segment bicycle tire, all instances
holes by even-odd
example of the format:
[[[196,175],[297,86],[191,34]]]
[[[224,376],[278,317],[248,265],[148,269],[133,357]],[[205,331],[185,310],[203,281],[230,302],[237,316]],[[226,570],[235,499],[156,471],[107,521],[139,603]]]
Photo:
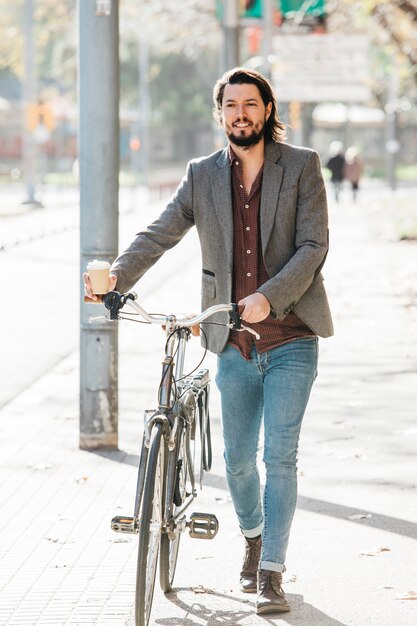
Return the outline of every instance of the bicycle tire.
[[[135,606],[135,626],[148,626],[151,612],[162,529],[164,506],[165,472],[167,445],[164,437],[162,424],[155,424],[152,431],[143,495],[139,527],[139,539],[136,583]]]
[[[166,533],[162,534],[161,538],[160,555],[160,585],[162,590],[166,593],[172,590],[172,586],[175,574],[179,550],[181,535],[179,531],[174,539],[170,539]],[[188,476],[188,464],[186,452],[186,441],[187,431],[181,419],[177,433],[176,470],[175,482],[176,486],[173,496],[173,500],[179,496],[182,501],[185,499]],[[178,500],[176,505],[175,502],[170,503],[170,509],[173,515],[181,504]],[[177,465],[181,462],[181,468]]]

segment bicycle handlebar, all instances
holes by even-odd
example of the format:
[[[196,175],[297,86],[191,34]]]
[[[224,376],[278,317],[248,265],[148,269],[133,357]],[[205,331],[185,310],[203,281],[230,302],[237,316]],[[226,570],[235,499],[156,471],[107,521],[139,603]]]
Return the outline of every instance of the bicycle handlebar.
[[[119,311],[127,304],[133,309],[147,322],[161,325],[165,325],[170,321],[175,321],[175,326],[188,327],[196,326],[201,323],[209,317],[220,312],[229,312],[229,324],[224,324],[228,327],[237,330],[245,330],[249,332],[259,339],[260,337],[253,329],[243,326],[238,305],[233,303],[227,304],[220,304],[210,307],[196,316],[190,318],[184,317],[177,317],[173,315],[157,315],[147,313],[143,307],[136,302],[137,296],[135,293],[120,294],[118,291],[112,291],[102,296],[102,302],[110,312],[110,320],[117,320],[119,317]]]

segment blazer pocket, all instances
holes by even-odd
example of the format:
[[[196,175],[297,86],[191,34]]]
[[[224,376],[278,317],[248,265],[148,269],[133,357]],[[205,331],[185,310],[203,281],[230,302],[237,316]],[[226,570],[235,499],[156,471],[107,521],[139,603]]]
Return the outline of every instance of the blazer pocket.
[[[292,193],[297,192],[298,194],[298,185],[296,182],[295,184],[287,185],[283,185],[280,190],[279,193],[294,192]]]
[[[214,273],[207,270],[203,270],[202,277],[202,292],[203,300],[207,298],[210,299],[214,299],[216,296],[216,284],[215,277]]]

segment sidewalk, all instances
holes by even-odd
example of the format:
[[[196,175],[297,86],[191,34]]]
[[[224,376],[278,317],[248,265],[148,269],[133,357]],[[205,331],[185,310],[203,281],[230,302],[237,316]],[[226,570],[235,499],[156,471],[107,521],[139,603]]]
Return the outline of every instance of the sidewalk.
[[[166,597],[156,588],[152,625],[179,626],[255,626],[268,623],[284,626],[413,626],[417,621],[417,579],[415,562],[417,531],[416,461],[417,349],[416,281],[417,244],[395,241],[389,209],[389,191],[377,195],[364,193],[357,208],[347,202],[331,209],[331,249],[324,273],[335,320],[336,337],[321,341],[320,370],[302,430],[299,469],[299,501],[290,542],[284,585],[293,611],[283,616],[256,617],[253,597],[240,593],[237,584],[243,545],[226,487],[222,457],[218,393],[212,383],[214,465],[194,509],[217,514],[221,531],[212,543],[183,537],[173,594]],[[132,512],[142,409],[154,407],[162,341],[160,330],[126,323],[120,326],[120,452],[89,453],[78,450],[78,353],[72,354],[0,411],[1,460],[0,543],[0,626],[62,626],[66,625],[133,626],[132,614],[137,538],[115,534],[109,529],[112,516]],[[190,233],[175,254],[171,252],[141,283],[140,292],[147,310],[197,310],[199,295],[199,270],[195,236]],[[198,362],[200,350],[194,341],[190,364]],[[181,280],[190,280],[195,293],[184,293]],[[215,358],[209,354],[205,364],[214,374]],[[182,270],[177,278],[167,278],[176,265]]]

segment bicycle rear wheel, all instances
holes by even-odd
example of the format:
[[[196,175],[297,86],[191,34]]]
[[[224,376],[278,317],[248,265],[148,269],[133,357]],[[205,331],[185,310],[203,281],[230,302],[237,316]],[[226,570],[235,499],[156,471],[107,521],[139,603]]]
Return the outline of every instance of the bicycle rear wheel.
[[[187,431],[182,420],[177,430],[178,444],[176,462],[175,486],[173,496],[173,500],[170,507],[173,517],[185,501],[187,494],[188,464],[186,452],[186,443]],[[163,533],[161,537],[160,556],[160,583],[161,589],[165,592],[171,591],[178,557],[181,534],[179,531],[175,531],[174,539],[169,537],[167,533]]]
[[[155,424],[152,433],[142,503],[139,526],[139,541],[136,582],[135,621],[136,626],[147,626],[149,622],[152,606],[158,558],[162,531],[164,504],[164,492],[166,453],[166,443],[163,434],[163,424]]]

